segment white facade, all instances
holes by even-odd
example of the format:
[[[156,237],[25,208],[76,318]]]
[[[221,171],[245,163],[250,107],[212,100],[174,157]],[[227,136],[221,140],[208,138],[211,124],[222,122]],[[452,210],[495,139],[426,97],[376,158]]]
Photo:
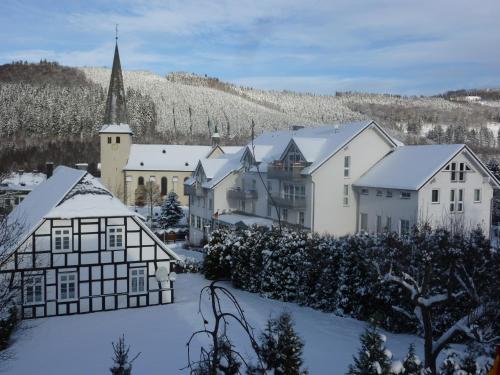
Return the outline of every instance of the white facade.
[[[498,183],[469,148],[463,145],[405,146],[391,139],[376,123],[370,121],[334,126],[269,133],[256,138],[253,145],[238,153],[220,157],[212,161],[202,160],[185,186],[190,197],[190,239],[193,244],[207,239],[212,228],[234,222],[235,218],[248,217],[243,223],[261,223],[266,226],[270,219],[277,221],[279,216],[282,222],[319,233],[340,236],[363,231],[375,233],[388,230],[404,233],[425,220],[434,226],[443,226],[447,222],[461,222],[466,229],[479,225],[489,235],[491,201],[494,188],[498,188]],[[448,214],[450,189],[456,189],[456,194],[463,194],[462,211]],[[455,168],[467,168],[465,181],[450,181],[450,171],[438,172],[453,161]],[[432,202],[432,190],[441,190],[441,203]]]

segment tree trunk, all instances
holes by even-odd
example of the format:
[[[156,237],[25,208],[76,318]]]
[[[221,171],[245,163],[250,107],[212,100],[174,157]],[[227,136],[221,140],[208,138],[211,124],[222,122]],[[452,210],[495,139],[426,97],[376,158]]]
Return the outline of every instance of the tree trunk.
[[[431,375],[436,375],[436,357],[433,352],[433,340],[432,317],[429,308],[420,306],[419,308],[421,313],[424,333],[424,346],[425,364],[425,368],[430,370]]]

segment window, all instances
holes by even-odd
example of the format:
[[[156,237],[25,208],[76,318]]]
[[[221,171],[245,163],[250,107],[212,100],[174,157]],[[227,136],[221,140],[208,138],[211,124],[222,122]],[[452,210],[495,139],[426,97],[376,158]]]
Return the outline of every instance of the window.
[[[386,227],[385,229],[387,232],[391,232],[392,230],[392,218],[388,216],[386,219]]]
[[[267,209],[267,216],[270,217],[272,216],[272,209],[271,205],[268,204]]]
[[[212,210],[213,210],[213,199],[211,198],[209,198],[209,209]]]
[[[363,232],[367,232],[368,230],[368,214],[366,213],[361,213],[360,216],[360,230]]]
[[[409,192],[401,192],[400,197],[402,199],[410,199],[411,197],[411,193]]]
[[[43,276],[39,275],[35,275],[28,278],[24,280],[24,304],[32,304],[41,303],[44,301],[43,284]]]
[[[465,180],[465,163],[459,163],[459,174],[458,172],[459,178],[457,179],[461,182],[464,182]]]
[[[479,189],[474,189],[474,202],[476,203],[481,202],[481,190]]]
[[[451,189],[450,192],[450,212],[463,212],[464,208],[464,204],[463,200],[464,194],[463,189]]]
[[[112,143],[112,137],[107,137],[107,143],[110,144]]]
[[[349,185],[344,185],[343,192],[343,204],[344,206],[348,206],[349,204]]]
[[[116,138],[116,143],[119,144],[120,142],[120,138],[118,135]]]
[[[378,215],[377,214],[376,221],[376,231],[377,233],[381,233],[382,231],[382,216]]]
[[[190,216],[190,223],[192,227],[195,227],[196,222],[195,221],[195,217],[192,213]]]
[[[60,229],[55,229],[53,233],[53,250],[56,251],[62,252],[67,251],[72,251],[71,230],[70,228],[62,228]]]
[[[364,195],[368,195],[369,193],[368,189],[361,189],[361,194]]]
[[[145,293],[146,291],[146,269],[144,268],[133,268],[131,269],[130,270],[130,276],[129,283],[130,293],[132,294],[136,294]]]
[[[345,156],[344,159],[344,177],[348,177],[350,176],[350,172],[351,160],[350,156]]]
[[[288,210],[287,208],[283,208],[282,211],[282,220],[287,221],[288,221]]]
[[[392,198],[393,196],[393,195],[392,191],[388,190],[386,192],[386,197],[388,198]]]
[[[451,163],[451,181],[454,182],[456,181],[456,163]]]
[[[458,189],[458,194],[457,207],[457,211],[459,212],[463,212],[463,189]]]
[[[61,301],[74,300],[78,298],[77,293],[77,276],[76,272],[69,272],[65,273],[59,273],[59,300]]]
[[[410,232],[410,224],[409,220],[401,219],[400,222],[400,235],[408,235]]]
[[[305,222],[305,215],[303,211],[299,211],[298,218],[298,222],[300,226],[304,226]]]
[[[144,177],[140,176],[139,178],[138,176],[138,184],[139,186],[143,186],[144,184]]]
[[[107,239],[108,249],[112,250],[117,249],[123,249],[124,247],[124,227],[120,226],[111,226],[107,228]]]
[[[433,189],[431,193],[431,202],[434,203],[439,203],[439,190],[437,189]]]
[[[383,195],[383,194],[382,190],[377,190],[376,193],[377,198],[378,197],[382,197]]]
[[[161,195],[165,195],[167,194],[167,190],[168,182],[167,177],[162,177],[161,180]]]
[[[196,225],[197,223],[196,227],[199,229],[201,229],[202,225],[201,224],[201,217],[197,216],[196,219]]]

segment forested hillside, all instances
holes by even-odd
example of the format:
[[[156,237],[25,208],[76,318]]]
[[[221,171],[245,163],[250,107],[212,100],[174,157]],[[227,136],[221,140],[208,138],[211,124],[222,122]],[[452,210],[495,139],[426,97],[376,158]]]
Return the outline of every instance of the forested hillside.
[[[446,93],[435,97],[403,97],[395,95],[379,95],[356,93],[339,93],[327,96],[285,91],[267,91],[233,85],[213,78],[184,73],[172,73],[164,77],[148,72],[124,71],[124,78],[130,122],[135,134],[135,142],[208,143],[216,124],[225,144],[245,143],[249,138],[251,121],[255,121],[257,133],[268,130],[282,129],[298,124],[309,126],[371,118],[377,121],[395,136],[408,143],[439,142],[467,142],[487,158],[496,153],[500,111],[499,90],[465,90]],[[77,162],[99,162],[98,131],[101,125],[110,70],[103,68],[77,68],[65,67],[53,62],[42,61],[38,64],[19,62],[0,66],[0,169],[13,167],[29,169],[39,167],[49,160],[70,165]]]

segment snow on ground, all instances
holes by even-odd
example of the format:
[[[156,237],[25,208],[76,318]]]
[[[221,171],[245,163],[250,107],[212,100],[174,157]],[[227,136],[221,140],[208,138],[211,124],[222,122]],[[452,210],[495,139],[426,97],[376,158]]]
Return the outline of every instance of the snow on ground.
[[[186,243],[184,242],[177,242],[175,243],[171,243],[167,244],[167,246],[183,259],[187,258],[191,258],[197,261],[203,261],[204,254],[201,252],[202,248],[194,248],[186,249],[184,248]]]
[[[131,354],[142,352],[133,367],[133,374],[187,374],[188,370],[181,370],[187,363],[186,343],[192,332],[202,327],[198,309],[199,290],[209,282],[198,274],[180,274],[175,285],[176,302],[170,305],[104,312],[90,314],[39,319],[25,322],[30,328],[20,331],[12,348],[14,357],[3,370],[10,375],[21,375],[33,373],[57,375],[62,374],[83,375],[108,373],[112,362],[112,341],[116,341],[121,334],[125,334],[126,342],[131,345]],[[288,303],[266,299],[257,295],[230,288],[242,305],[251,324],[260,332],[269,317],[286,310],[293,315],[298,332],[305,342],[304,354],[306,365],[311,375],[344,374],[359,346],[359,337],[366,324],[349,318],[344,318]],[[387,347],[394,355],[394,360],[399,359],[405,354],[410,343],[416,342],[417,352],[422,355],[422,340],[412,335],[398,335],[387,333]],[[231,329],[234,344],[246,353],[250,353],[248,343],[233,324]],[[205,311],[209,305],[206,299],[202,305]],[[199,347],[194,350],[198,353]]]

